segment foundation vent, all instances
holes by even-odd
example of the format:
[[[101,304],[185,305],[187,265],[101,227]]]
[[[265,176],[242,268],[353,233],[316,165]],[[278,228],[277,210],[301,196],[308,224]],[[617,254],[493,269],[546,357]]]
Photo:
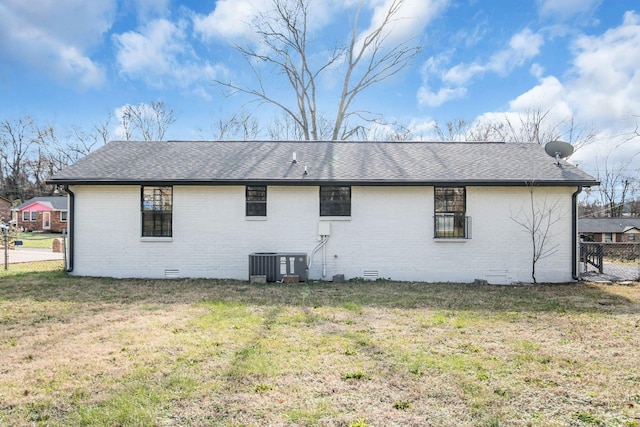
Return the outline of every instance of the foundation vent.
[[[379,272],[376,270],[364,270],[363,273],[363,277],[367,280],[377,280],[379,277]]]
[[[180,274],[179,269],[165,269],[165,278],[179,278],[180,276]]]

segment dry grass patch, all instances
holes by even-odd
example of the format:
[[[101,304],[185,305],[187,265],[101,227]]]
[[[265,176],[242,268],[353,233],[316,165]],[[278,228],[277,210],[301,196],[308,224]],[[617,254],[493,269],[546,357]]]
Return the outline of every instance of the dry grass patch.
[[[315,282],[297,285],[249,285],[244,282],[200,280],[120,280],[67,277],[59,272],[0,278],[0,425],[94,425],[98,426],[217,425],[310,425],[335,426],[432,425],[568,425],[637,426],[640,421],[640,369],[637,362],[640,345],[640,286],[612,286],[592,284],[508,287],[476,287],[469,285],[378,282],[333,284]]]

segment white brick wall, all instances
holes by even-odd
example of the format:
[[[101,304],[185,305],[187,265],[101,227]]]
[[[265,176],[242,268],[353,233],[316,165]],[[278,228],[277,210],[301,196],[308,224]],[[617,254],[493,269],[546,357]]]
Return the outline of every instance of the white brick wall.
[[[470,282],[477,278],[497,284],[531,280],[531,237],[512,219],[531,209],[528,188],[467,187],[467,215],[472,216],[472,239],[459,241],[433,240],[433,187],[352,187],[352,218],[320,218],[319,213],[319,190],[317,186],[268,186],[267,219],[245,218],[245,186],[174,186],[173,235],[172,239],[141,239],[140,186],[74,186],[75,206],[74,274],[97,276],[162,278],[171,269],[180,277],[199,277],[248,279],[248,254],[255,252],[306,252],[309,256],[318,243],[318,229],[320,221],[330,221],[331,233],[325,248],[314,255],[309,274],[310,278],[321,279],[324,259],[325,279],[330,280],[334,274],[344,274],[346,278],[363,277],[365,272],[377,272],[379,277],[401,280]],[[538,261],[537,281],[562,282],[571,280],[571,195],[574,188],[535,188],[535,201],[558,202],[554,215],[562,218],[553,226],[551,247],[558,247],[553,256]]]

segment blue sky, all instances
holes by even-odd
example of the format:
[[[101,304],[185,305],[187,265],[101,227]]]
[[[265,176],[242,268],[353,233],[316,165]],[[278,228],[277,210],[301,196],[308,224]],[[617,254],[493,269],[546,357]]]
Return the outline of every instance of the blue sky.
[[[640,122],[640,2],[636,0],[405,0],[403,15],[391,37],[411,37],[425,45],[421,54],[407,69],[363,94],[358,105],[405,124],[427,139],[434,120],[444,123],[449,120],[514,117],[530,109],[548,110],[558,121],[572,116],[576,122],[598,132],[595,142],[577,152],[572,159],[593,173],[595,157],[604,158],[612,146],[626,140]],[[162,101],[175,111],[177,120],[165,137],[169,139],[210,139],[212,125],[246,105],[247,97],[226,97],[211,80],[232,78],[251,82],[246,65],[232,49],[232,44],[254,39],[250,18],[267,7],[269,0],[172,1],[168,0],[0,0],[0,120],[29,116],[61,128],[76,125],[87,128],[111,115],[116,118],[124,105]],[[342,43],[348,37],[348,18],[354,15],[356,0],[312,0],[311,34],[326,47]],[[640,150],[640,137],[618,147],[609,161],[621,162]],[[377,11],[391,0],[364,0],[363,29],[368,27]],[[322,80],[323,109],[333,111],[335,83],[329,78]],[[117,124],[114,120],[112,132],[117,137]],[[257,108],[256,115],[269,113]]]

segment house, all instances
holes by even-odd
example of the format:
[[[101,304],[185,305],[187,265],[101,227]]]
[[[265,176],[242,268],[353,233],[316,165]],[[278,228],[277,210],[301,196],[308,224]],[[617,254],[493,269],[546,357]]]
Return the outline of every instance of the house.
[[[17,226],[22,230],[34,232],[62,232],[67,230],[68,226],[68,220],[67,216],[68,212],[68,198],[65,196],[33,197],[32,198],[12,209]]]
[[[0,196],[0,222],[4,224],[11,220],[12,216],[11,215],[11,210],[12,204],[11,200],[8,199],[4,197]]]
[[[250,279],[249,260],[252,254],[305,253],[308,278],[330,280],[337,274],[350,278],[390,278],[395,280],[469,282],[480,278],[496,284],[532,280],[532,239],[525,226],[532,211],[553,213],[547,234],[547,249],[552,256],[542,257],[535,267],[538,281],[565,282],[577,279],[577,196],[584,187],[598,184],[595,179],[570,164],[548,157],[540,145],[523,143],[334,142],[237,141],[233,142],[181,141],[154,142],[113,141],[54,175],[48,183],[64,186],[70,196],[69,272],[79,275],[151,278],[186,277]],[[289,260],[282,258],[280,268],[291,274]]]
[[[640,243],[640,218],[580,218],[578,224],[578,228],[580,236],[591,241],[609,243]]]

